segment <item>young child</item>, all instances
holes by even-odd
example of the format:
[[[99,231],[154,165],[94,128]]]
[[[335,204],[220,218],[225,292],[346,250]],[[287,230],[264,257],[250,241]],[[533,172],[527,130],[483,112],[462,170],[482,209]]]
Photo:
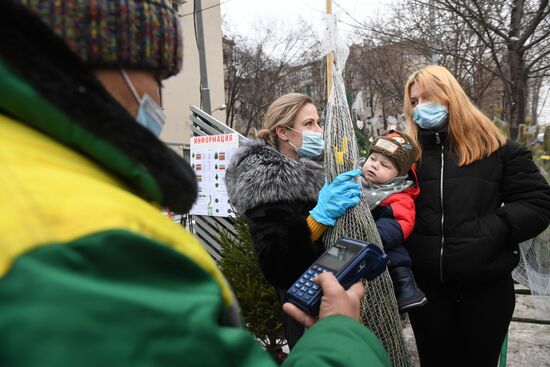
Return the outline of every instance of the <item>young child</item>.
[[[386,253],[390,259],[389,270],[392,281],[399,310],[402,314],[412,307],[424,305],[427,301],[425,295],[418,287],[414,279],[411,269],[411,259],[408,252],[404,247],[403,243],[413,230],[415,222],[415,209],[414,200],[420,193],[413,164],[417,152],[417,148],[412,140],[405,134],[393,130],[376,138],[371,144],[368,157],[360,159],[359,163],[362,168],[361,182],[365,190],[364,194],[374,218]]]

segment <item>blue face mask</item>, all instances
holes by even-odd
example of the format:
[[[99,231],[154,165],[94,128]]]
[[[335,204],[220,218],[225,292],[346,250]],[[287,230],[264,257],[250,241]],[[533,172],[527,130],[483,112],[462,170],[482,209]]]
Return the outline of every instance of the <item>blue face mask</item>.
[[[166,119],[165,114],[157,103],[148,95],[144,94],[141,100],[140,105],[136,119],[138,123],[142,125],[152,132],[155,136],[159,136],[165,123]]]
[[[448,117],[448,112],[445,106],[437,103],[431,102],[416,105],[413,111],[413,119],[418,126],[424,129],[431,130],[438,130],[446,124]]]
[[[140,98],[136,90],[125,71],[121,69],[122,74],[129,88],[139,104],[138,113],[136,117],[136,121],[148,129],[157,137],[159,136],[166,121],[166,117],[161,107],[147,94],[145,94]]]
[[[287,126],[289,129],[299,133],[302,135],[302,146],[299,148],[295,147],[289,140],[288,142],[296,151],[299,158],[303,157],[310,158],[310,159],[319,157],[323,153],[324,147],[324,143],[323,134],[319,132],[305,131],[301,132]]]

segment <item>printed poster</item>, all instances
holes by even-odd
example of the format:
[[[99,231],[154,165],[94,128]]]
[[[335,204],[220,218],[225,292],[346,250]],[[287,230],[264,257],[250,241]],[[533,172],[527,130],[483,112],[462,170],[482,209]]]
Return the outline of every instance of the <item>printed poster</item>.
[[[238,148],[239,142],[238,134],[237,133],[219,135],[192,137],[190,145],[190,163],[196,175],[198,186],[198,198],[190,212],[193,215],[219,216],[224,217],[235,216],[230,205],[225,183],[225,172],[232,156]]]

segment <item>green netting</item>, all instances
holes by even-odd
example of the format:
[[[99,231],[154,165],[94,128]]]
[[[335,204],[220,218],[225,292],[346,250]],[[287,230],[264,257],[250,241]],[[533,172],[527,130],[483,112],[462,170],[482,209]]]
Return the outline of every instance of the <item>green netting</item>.
[[[324,131],[326,144],[324,158],[327,181],[331,182],[337,175],[357,167],[358,155],[355,135],[347,101],[342,72],[349,52],[344,42],[337,37],[335,17],[328,17],[327,26],[327,35],[328,51],[332,50],[334,54],[333,86],[327,103],[326,124]],[[381,276],[371,282],[364,281],[366,290],[361,307],[363,323],[369,327],[379,338],[383,344],[394,366],[408,366],[409,362],[396,301],[390,276],[387,269]],[[327,247],[332,246],[341,236],[345,236],[371,242],[382,248],[381,240],[374,221],[367,204],[363,196],[360,204],[338,219],[336,226],[325,234],[325,243]]]

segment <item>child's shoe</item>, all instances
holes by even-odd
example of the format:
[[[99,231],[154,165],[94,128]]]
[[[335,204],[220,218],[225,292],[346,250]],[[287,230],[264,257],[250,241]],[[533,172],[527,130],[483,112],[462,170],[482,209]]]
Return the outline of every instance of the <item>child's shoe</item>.
[[[390,268],[390,275],[392,279],[398,307],[400,313],[405,313],[411,308],[422,306],[428,302],[428,301],[424,293],[418,288],[411,270],[410,267],[398,266],[396,267]]]

